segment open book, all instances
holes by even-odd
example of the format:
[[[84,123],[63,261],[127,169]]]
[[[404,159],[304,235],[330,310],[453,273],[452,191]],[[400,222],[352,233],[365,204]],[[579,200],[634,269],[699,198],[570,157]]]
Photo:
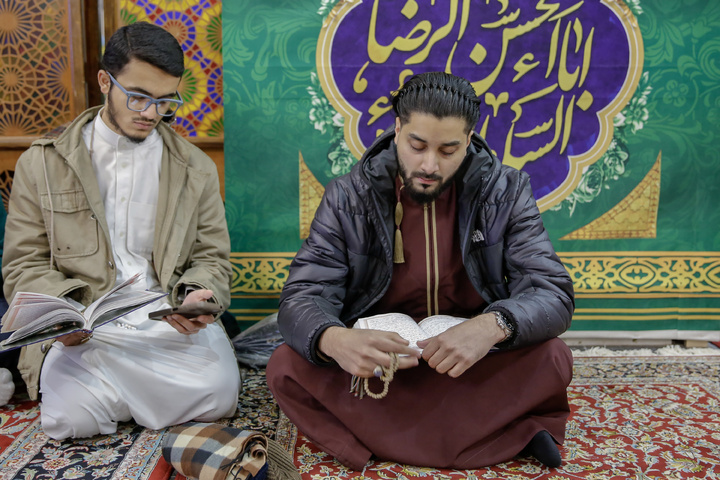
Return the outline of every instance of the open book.
[[[100,298],[85,308],[81,304],[79,308],[64,299],[43,294],[28,292],[18,292],[14,297],[6,313],[3,317],[0,332],[0,351],[9,350],[81,330],[89,332],[98,327],[165,296],[167,293],[144,290],[136,290],[129,288],[142,277],[139,273],[112,289]]]
[[[467,319],[445,315],[434,315],[417,322],[411,317],[405,314],[393,313],[382,314],[358,319],[353,328],[380,330],[385,331],[395,332],[410,342],[410,347],[420,351],[423,350],[417,346],[417,341],[427,339],[439,335],[448,329],[465,321]]]

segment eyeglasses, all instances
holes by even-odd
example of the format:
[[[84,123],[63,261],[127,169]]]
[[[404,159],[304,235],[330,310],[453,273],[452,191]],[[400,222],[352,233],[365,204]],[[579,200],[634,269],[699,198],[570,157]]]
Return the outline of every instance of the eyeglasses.
[[[121,85],[117,81],[108,71],[107,73],[111,80],[127,97],[127,108],[136,112],[143,112],[154,104],[158,114],[165,117],[169,117],[175,114],[180,107],[184,102],[180,99],[167,99],[169,98],[156,99],[144,94],[136,92],[129,92]],[[179,93],[176,91],[176,95],[180,97]]]

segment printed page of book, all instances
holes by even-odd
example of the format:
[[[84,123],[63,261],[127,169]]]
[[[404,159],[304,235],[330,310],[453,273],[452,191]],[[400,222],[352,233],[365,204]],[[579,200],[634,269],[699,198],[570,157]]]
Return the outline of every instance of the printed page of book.
[[[420,350],[416,343],[417,341],[425,339],[426,335],[414,320],[409,316],[405,314],[392,312],[359,319],[356,325],[361,324],[358,328],[363,328],[395,332],[410,342],[410,347]]]
[[[87,307],[84,312],[84,316],[89,319],[93,318],[93,313],[95,309],[105,301],[108,297],[112,296],[121,290],[126,288],[135,283],[140,279],[143,274],[140,272],[134,275],[124,282],[116,286],[109,291]]]
[[[156,292],[145,290],[135,290],[127,293],[117,293],[116,295],[109,297],[93,311],[90,323],[90,327],[93,329],[108,322],[125,315],[154,301],[167,295],[165,292]]]
[[[35,334],[45,334],[41,338],[49,338],[81,329],[85,326],[84,318],[76,311],[72,309],[62,309],[54,308],[48,311],[31,323],[27,324],[16,330],[6,339],[1,344],[8,345]]]
[[[67,310],[75,312],[76,315],[82,316],[79,311],[64,300],[59,298],[43,294],[30,292],[18,292],[13,299],[2,321],[2,332],[7,332],[17,330],[27,325],[36,323],[42,317],[47,313],[60,310]],[[47,325],[49,320],[45,318],[43,325]]]
[[[419,325],[426,334],[426,338],[430,338],[436,336],[444,332],[450,328],[463,322],[467,319],[445,315],[433,315],[435,316],[428,317],[419,322]]]

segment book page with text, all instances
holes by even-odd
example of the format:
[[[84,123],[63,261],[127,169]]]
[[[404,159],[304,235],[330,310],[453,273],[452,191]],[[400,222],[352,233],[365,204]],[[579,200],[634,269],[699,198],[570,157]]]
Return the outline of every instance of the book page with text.
[[[33,322],[25,325],[14,331],[7,339],[2,342],[3,345],[9,344],[35,334],[43,332],[48,333],[54,333],[50,336],[58,335],[62,332],[69,333],[81,329],[85,326],[84,318],[78,313],[71,309],[55,309],[45,313],[39,317]]]
[[[82,316],[79,311],[63,299],[43,294],[28,292],[18,292],[13,299],[5,315],[2,320],[2,332],[15,331],[29,324],[35,323],[38,318],[42,317],[45,313],[59,310],[73,310],[78,316]]]
[[[93,317],[93,313],[105,300],[105,299],[114,295],[121,290],[126,288],[135,283],[140,279],[144,277],[143,273],[139,272],[134,275],[122,283],[114,287],[109,291],[92,303],[84,310],[83,314],[85,318],[89,320]]]
[[[356,324],[356,328],[363,328],[395,332],[410,342],[410,347],[418,349],[416,342],[422,340],[426,337],[425,333],[411,317],[405,314],[399,313],[387,313],[359,319]]]
[[[430,338],[436,336],[444,332],[450,328],[463,322],[467,319],[446,315],[435,315],[426,318],[419,322],[419,325],[426,334],[426,338]]]

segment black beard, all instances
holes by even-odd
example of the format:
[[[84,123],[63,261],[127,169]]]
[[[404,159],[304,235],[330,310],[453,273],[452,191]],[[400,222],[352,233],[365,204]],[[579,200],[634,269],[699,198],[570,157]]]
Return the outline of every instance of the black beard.
[[[429,204],[439,197],[453,182],[455,175],[444,181],[442,181],[442,177],[434,174],[426,175],[415,173],[409,176],[402,164],[398,161],[399,168],[402,180],[406,191],[411,200],[422,205]],[[413,186],[411,180],[414,178],[422,178],[440,181],[438,188],[431,192],[422,191],[416,190]]]
[[[108,103],[107,107],[109,120],[113,127],[114,127],[125,137],[132,142],[138,144],[143,142],[147,137],[142,137],[132,136],[128,135],[119,125],[115,118],[115,111],[113,102],[110,96],[108,96]]]

